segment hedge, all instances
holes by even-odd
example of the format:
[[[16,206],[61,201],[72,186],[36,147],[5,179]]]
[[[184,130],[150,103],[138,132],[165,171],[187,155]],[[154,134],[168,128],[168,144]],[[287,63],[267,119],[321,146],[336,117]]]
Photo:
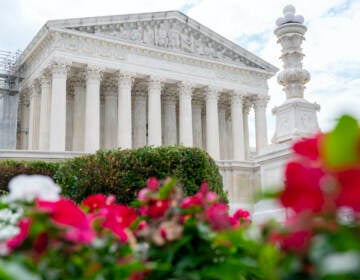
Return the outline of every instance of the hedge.
[[[129,150],[100,150],[95,154],[78,157],[58,163],[38,162],[24,162],[6,161],[0,162],[0,188],[5,190],[9,180],[14,176],[22,173],[29,174],[42,174],[52,177],[62,188],[63,194],[78,202],[89,195],[95,193],[114,194],[120,203],[129,203],[134,200],[139,190],[144,187],[148,178],[153,177],[163,179],[169,176],[178,178],[186,195],[191,195],[196,193],[201,183],[205,181],[209,183],[210,189],[219,194],[220,200],[228,202],[222,186],[222,179],[217,165],[206,152],[198,148],[188,148],[181,146],[167,146],[165,147],[145,147]]]
[[[10,180],[14,177],[21,174],[25,174],[30,175],[35,174],[39,174],[47,176],[54,178],[54,176],[59,167],[59,163],[40,161],[23,161],[5,160],[0,162],[0,192],[9,191],[7,187]]]

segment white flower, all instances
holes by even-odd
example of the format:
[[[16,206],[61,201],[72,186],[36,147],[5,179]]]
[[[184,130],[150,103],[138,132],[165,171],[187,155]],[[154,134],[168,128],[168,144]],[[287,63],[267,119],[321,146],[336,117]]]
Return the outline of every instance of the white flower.
[[[49,201],[55,201],[59,199],[59,195],[61,188],[57,185],[54,182],[51,178],[45,176],[37,175],[19,175],[11,180],[9,184],[9,193],[7,197],[8,202],[19,201],[19,200],[32,201],[36,198]]]

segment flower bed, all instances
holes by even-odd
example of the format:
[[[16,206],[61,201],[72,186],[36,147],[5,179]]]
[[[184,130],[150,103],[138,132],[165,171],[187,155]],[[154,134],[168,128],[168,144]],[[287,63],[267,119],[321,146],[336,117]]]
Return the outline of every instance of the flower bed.
[[[158,180],[154,178],[147,180],[146,187],[139,191],[137,199],[131,206],[118,204],[112,195],[97,194],[89,196],[78,205],[71,200],[60,196],[58,186],[48,179],[40,177],[20,177],[11,181],[9,195],[3,198],[2,209],[17,211],[19,219],[10,221],[19,227],[18,232],[1,243],[0,248],[3,257],[0,263],[0,279],[210,279],[360,279],[360,129],[357,121],[344,115],[333,132],[302,140],[294,144],[294,159],[287,164],[285,172],[285,188],[281,193],[273,194],[287,210],[287,220],[281,224],[272,222],[262,225],[251,225],[250,213],[241,209],[229,216],[227,205],[220,202],[217,194],[209,190],[207,183],[203,183],[198,193],[185,197],[174,179]]]

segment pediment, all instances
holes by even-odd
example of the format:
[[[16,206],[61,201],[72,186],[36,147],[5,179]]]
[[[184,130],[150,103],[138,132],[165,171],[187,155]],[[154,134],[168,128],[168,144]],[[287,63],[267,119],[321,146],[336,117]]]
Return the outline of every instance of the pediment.
[[[204,58],[218,61],[227,62],[243,66],[275,72],[277,69],[271,65],[232,42],[224,38],[181,13],[176,12],[164,12],[119,16],[101,17],[55,21],[48,22],[48,26],[82,33],[86,33],[101,37],[113,39],[132,43],[140,45]]]

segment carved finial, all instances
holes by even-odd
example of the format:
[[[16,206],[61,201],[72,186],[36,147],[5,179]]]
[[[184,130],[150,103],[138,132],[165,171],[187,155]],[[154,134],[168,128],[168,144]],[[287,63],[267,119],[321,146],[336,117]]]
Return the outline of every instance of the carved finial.
[[[285,17],[281,17],[277,19],[276,24],[278,26],[289,23],[294,23],[303,24],[304,20],[303,16],[301,15],[295,15],[295,13],[296,11],[294,6],[292,5],[288,5],[284,7],[283,12],[283,16]]]

